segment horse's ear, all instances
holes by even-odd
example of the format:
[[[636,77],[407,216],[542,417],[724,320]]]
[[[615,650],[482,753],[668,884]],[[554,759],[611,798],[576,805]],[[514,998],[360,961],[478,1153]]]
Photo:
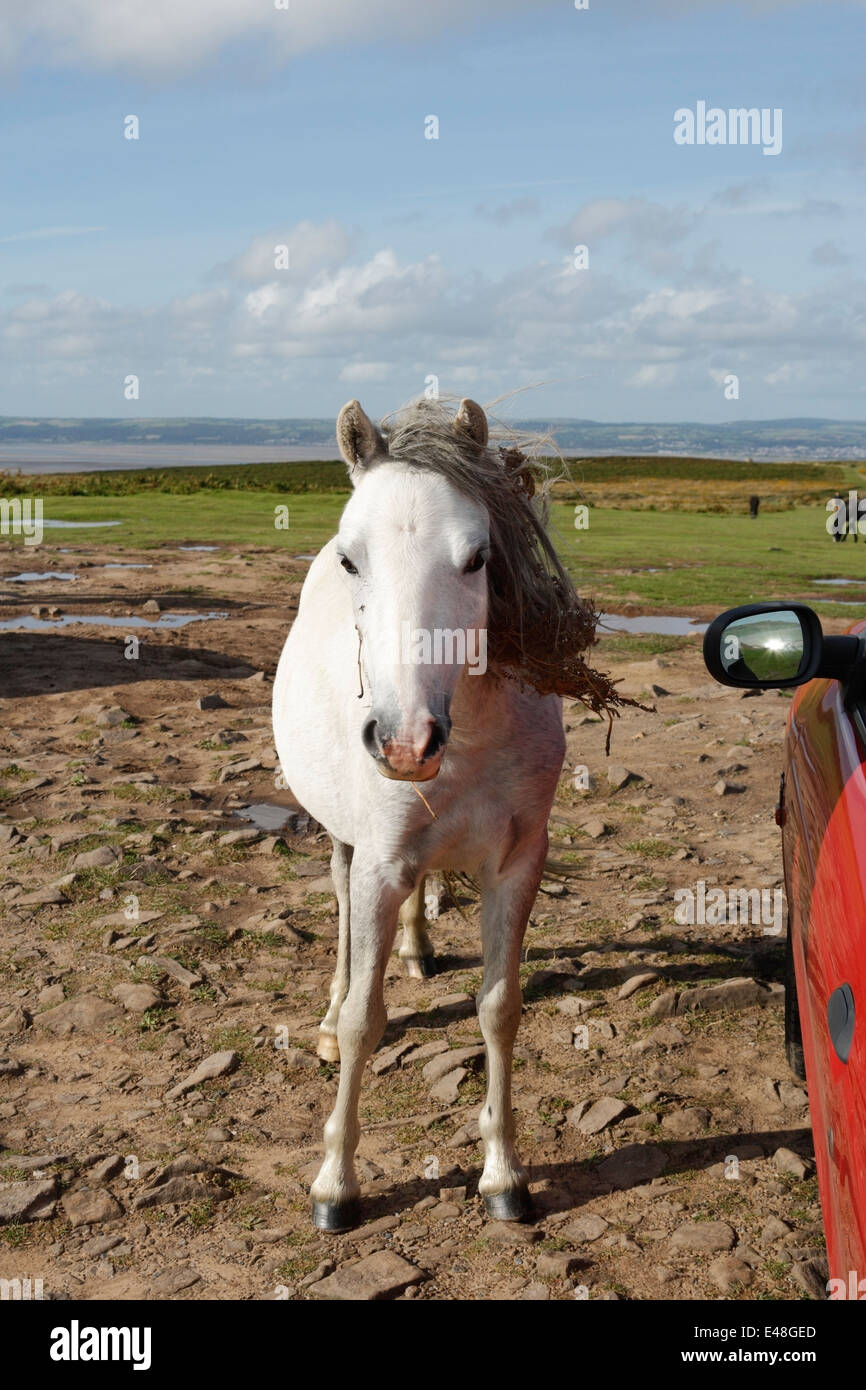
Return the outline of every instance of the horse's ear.
[[[341,454],[349,469],[351,476],[355,474],[355,470],[365,468],[377,454],[387,452],[381,436],[357,400],[351,400],[341,410],[337,419],[336,434]]]
[[[483,409],[474,401],[465,397],[461,402],[455,417],[455,426],[466,431],[480,448],[484,448],[488,441],[488,423]]]

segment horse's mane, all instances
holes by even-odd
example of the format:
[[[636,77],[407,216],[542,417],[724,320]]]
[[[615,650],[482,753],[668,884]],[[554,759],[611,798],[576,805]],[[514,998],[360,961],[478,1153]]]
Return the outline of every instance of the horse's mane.
[[[488,663],[493,672],[528,684],[540,693],[571,696],[611,720],[620,705],[635,703],[618,693],[610,677],[589,667],[582,655],[596,643],[598,615],[591,603],[578,595],[548,536],[546,520],[549,487],[564,466],[538,452],[552,441],[496,427],[484,448],[465,430],[455,427],[453,402],[421,398],[383,419],[379,428],[390,459],[442,475],[461,492],[487,509],[490,522],[491,555],[488,564]]]

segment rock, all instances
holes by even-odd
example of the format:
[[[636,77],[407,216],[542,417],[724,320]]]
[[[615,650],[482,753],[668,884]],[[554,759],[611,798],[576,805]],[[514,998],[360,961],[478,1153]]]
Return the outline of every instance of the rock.
[[[787,1081],[782,1081],[779,1086],[779,1098],[784,1108],[794,1110],[800,1110],[808,1106],[808,1095],[804,1089]]]
[[[516,1222],[500,1221],[489,1221],[481,1233],[481,1238],[501,1245],[512,1246],[523,1246],[536,1243],[541,1237],[541,1232],[533,1227],[520,1224]]]
[[[227,764],[222,770],[219,777],[219,783],[223,784],[238,777],[242,777],[245,773],[260,770],[261,766],[260,759],[250,758]]]
[[[601,1237],[609,1228],[609,1224],[603,1217],[596,1213],[585,1213],[575,1218],[560,1230],[560,1235],[565,1239],[577,1245],[593,1242]]]
[[[803,1180],[810,1176],[813,1166],[810,1160],[806,1160],[787,1147],[777,1148],[773,1156],[773,1162],[776,1169],[779,1173],[790,1175],[798,1179]]]
[[[455,1068],[473,1066],[483,1059],[485,1051],[484,1046],[477,1046],[448,1050],[437,1055],[424,1065],[422,1075],[425,1080],[431,1084],[437,1081]]]
[[[103,1191],[95,1191],[85,1187],[64,1193],[61,1203],[64,1212],[73,1227],[100,1224],[122,1218],[124,1213],[120,1204],[110,1193]]]
[[[431,1087],[430,1092],[431,1098],[441,1103],[449,1105],[456,1104],[459,1097],[459,1086],[468,1073],[465,1067],[457,1067],[438,1080],[435,1085]]]
[[[105,1034],[109,1026],[123,1015],[117,1006],[94,995],[80,995],[67,1000],[62,1004],[36,1016],[35,1025],[46,1028],[60,1037],[75,1033]]]
[[[806,1260],[794,1264],[789,1273],[790,1279],[812,1299],[823,1300],[827,1298],[827,1272],[816,1260]]]
[[[196,702],[196,707],[203,711],[208,710],[229,708],[228,702],[224,700],[222,696],[217,693],[211,693],[199,698]]]
[[[219,836],[218,842],[219,846],[229,847],[241,844],[253,843],[261,838],[262,831],[254,827],[234,829]]]
[[[597,1171],[601,1180],[617,1190],[623,1190],[650,1181],[661,1174],[667,1165],[667,1157],[661,1148],[654,1145],[630,1144],[601,1161]]]
[[[539,1282],[531,1282],[515,1294],[516,1301],[548,1301],[550,1298],[550,1292],[546,1285]]]
[[[649,1005],[648,1012],[653,1017],[665,1018],[674,1014],[677,1008],[678,992],[673,989],[668,989],[656,997]]]
[[[710,1111],[702,1107],[692,1107],[673,1111],[663,1116],[661,1123],[663,1129],[674,1137],[683,1138],[694,1136],[699,1134],[709,1126],[711,1118]]]
[[[59,1184],[56,1176],[47,1179],[18,1181],[6,1183],[0,1181],[0,1225],[9,1224],[17,1224],[37,1220],[53,1218],[55,1211]]]
[[[753,1271],[746,1262],[734,1255],[722,1255],[712,1262],[708,1271],[709,1277],[722,1293],[727,1294],[749,1285],[754,1277]]]
[[[110,867],[118,863],[121,857],[120,851],[113,846],[103,845],[75,856],[72,862],[73,871],[104,867]]]
[[[723,778],[719,778],[713,786],[713,791],[717,796],[722,797],[727,795],[741,793],[745,791],[745,787],[740,784],[736,784],[728,781]]]
[[[150,1292],[154,1295],[160,1297],[171,1297],[201,1281],[201,1276],[189,1266],[182,1266],[167,1270],[154,1278],[150,1286]]]
[[[771,1216],[766,1223],[762,1231],[761,1236],[762,1241],[769,1243],[774,1242],[789,1234],[792,1228],[789,1224],[775,1216]]]
[[[0,1056],[0,1077],[5,1076],[12,1076],[19,1075],[24,1069],[23,1064],[17,1059],[10,1056]]]
[[[23,896],[17,899],[15,905],[22,906],[58,905],[65,904],[70,900],[59,884],[51,884]]]
[[[112,1154],[100,1161],[91,1171],[91,1178],[93,1182],[102,1184],[109,1181],[124,1170],[124,1157],[119,1154]]]
[[[580,1122],[589,1109],[592,1103],[589,1099],[580,1100],[577,1105],[568,1110],[565,1115],[565,1123],[573,1127],[579,1128]]]
[[[709,1222],[685,1222],[674,1231],[670,1241],[672,1249],[700,1253],[731,1251],[736,1241],[736,1233],[728,1223],[719,1221]]]
[[[410,1041],[402,1041],[399,1043],[375,1055],[371,1063],[371,1069],[375,1075],[381,1075],[396,1068],[405,1054],[413,1049],[415,1045]]]
[[[54,984],[41,989],[38,996],[38,1002],[44,1007],[52,1007],[63,1002],[65,997],[62,984]]]
[[[142,606],[142,611],[147,614],[152,615],[157,615],[162,611],[160,603],[154,598],[149,598]]]
[[[613,790],[618,790],[633,780],[643,780],[640,776],[622,765],[612,764],[608,767],[607,774],[607,779],[609,787]]]
[[[309,1293],[318,1298],[336,1301],[370,1301],[396,1298],[408,1288],[421,1282],[425,1277],[423,1272],[394,1252],[384,1250],[373,1253],[348,1267],[342,1266],[337,1271],[309,1287]]]
[[[103,728],[114,728],[120,726],[129,717],[126,711],[118,705],[107,707],[98,713],[95,720],[97,726]]]
[[[593,840],[597,840],[603,837],[608,831],[608,826],[599,818],[593,818],[583,823],[580,828],[584,834]]]
[[[449,1050],[448,1041],[444,1038],[417,1046],[413,1046],[412,1050],[403,1055],[401,1065],[405,1067],[418,1061],[427,1060]]]
[[[631,1107],[615,1097],[606,1096],[595,1102],[583,1116],[577,1121],[577,1128],[583,1133],[589,1135],[598,1133],[616,1123],[621,1117],[629,1112]]]
[[[162,995],[150,985],[144,984],[121,983],[115,986],[113,992],[115,997],[127,1012],[140,1015],[151,1009],[158,1007],[164,1002]]]
[[[737,977],[714,985],[685,990],[680,994],[676,1012],[680,1015],[697,1010],[707,1010],[736,1009],[781,1002],[784,995],[783,987],[748,977]]]
[[[207,1184],[198,1181],[193,1177],[177,1176],[140,1194],[133,1203],[136,1210],[142,1210],[161,1205],[207,1200],[220,1201],[231,1199],[232,1193],[228,1188],[213,1184]]]
[[[179,962],[170,957],[157,955],[142,955],[137,962],[138,967],[154,966],[160,971],[169,975],[187,988],[191,989],[196,985],[202,983],[201,975],[194,973],[181,966]]]
[[[645,971],[633,975],[622,984],[618,993],[618,999],[623,1000],[627,999],[640,990],[657,981],[659,977],[657,971]]]
[[[173,1086],[166,1094],[166,1099],[175,1100],[205,1081],[233,1072],[240,1062],[239,1054],[234,1051],[223,1051],[213,1054],[205,1059],[182,1081]]]

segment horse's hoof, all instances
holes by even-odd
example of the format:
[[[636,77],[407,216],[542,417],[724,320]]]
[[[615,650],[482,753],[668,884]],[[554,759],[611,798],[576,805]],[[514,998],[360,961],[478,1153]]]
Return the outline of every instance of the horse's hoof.
[[[312,1201],[312,1221],[314,1228],[334,1234],[350,1230],[360,1223],[360,1204],[356,1198],[340,1203],[332,1203]]]
[[[340,1061],[339,1043],[336,1036],[332,1034],[320,1032],[318,1039],[316,1052],[319,1058],[326,1062],[335,1063]]]
[[[523,1221],[532,1216],[532,1205],[530,1195],[527,1189],[521,1187],[498,1193],[484,1196],[485,1207],[488,1215],[492,1220],[516,1222]]]
[[[422,979],[429,978],[436,974],[436,963],[434,954],[430,954],[421,957],[409,958],[403,958],[404,972],[410,979]]]

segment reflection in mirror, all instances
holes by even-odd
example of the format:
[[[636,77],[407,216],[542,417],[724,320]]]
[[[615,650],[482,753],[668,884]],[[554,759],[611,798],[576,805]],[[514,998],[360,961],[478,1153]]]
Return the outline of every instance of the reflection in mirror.
[[[794,679],[804,667],[805,653],[804,633],[797,613],[787,610],[763,613],[736,619],[723,630],[720,641],[720,653],[722,664],[730,676],[743,682]]]

